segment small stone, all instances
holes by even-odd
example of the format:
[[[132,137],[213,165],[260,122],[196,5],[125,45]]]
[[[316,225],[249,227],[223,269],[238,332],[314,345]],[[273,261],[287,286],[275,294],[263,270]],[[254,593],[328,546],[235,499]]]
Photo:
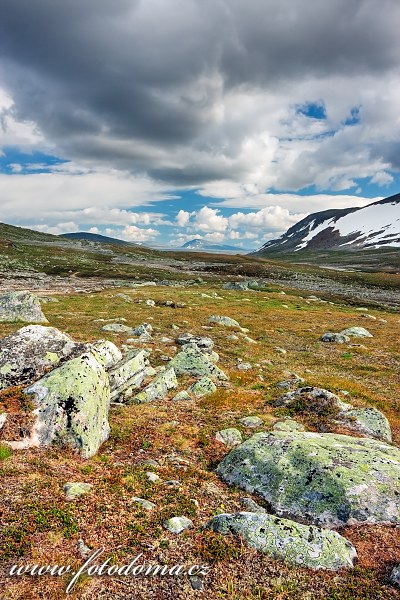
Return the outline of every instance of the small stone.
[[[280,347],[274,347],[275,351],[283,355],[286,355],[287,353],[288,352],[284,349]]]
[[[246,427],[251,428],[255,428],[259,427],[263,425],[263,420],[256,416],[248,416],[250,417],[245,417],[239,420]]]
[[[400,588],[400,564],[399,564],[392,569],[389,579],[391,584],[399,588]]]
[[[148,511],[152,510],[157,507],[156,506],[155,504],[145,499],[138,497],[132,497],[130,501],[139,505],[143,508]]]
[[[189,576],[188,578],[191,586],[193,590],[200,591],[204,589],[204,584],[202,578],[198,576]]]
[[[80,555],[83,559],[87,558],[91,555],[93,551],[86,545],[82,539],[79,539],[77,543],[77,548]]]
[[[147,473],[146,471],[146,476],[148,480],[152,483],[156,483],[156,482],[160,481],[160,477],[156,474],[152,472],[148,471]]]
[[[254,367],[249,363],[245,362],[242,362],[237,365],[237,368],[242,371],[246,371],[251,369]]]
[[[176,517],[173,517],[167,520],[163,524],[164,528],[171,532],[175,534],[179,534],[185,530],[193,527],[193,522],[185,516],[180,516]]]
[[[179,392],[174,396],[172,400],[175,401],[189,401],[192,399],[189,393],[185,390],[182,390],[184,391]]]
[[[165,485],[169,486],[170,487],[181,487],[182,484],[181,483],[179,480],[167,480],[166,482],[165,480]]]
[[[228,327],[235,327],[240,328],[240,327],[239,323],[235,320],[229,317],[223,316],[218,316],[214,315],[210,317],[209,316],[208,322],[210,323],[214,323]]]
[[[218,431],[215,435],[215,439],[221,443],[225,444],[226,446],[233,447],[241,444],[243,440],[241,432],[235,428],[228,428]]]
[[[283,421],[280,421],[274,424],[273,429],[275,431],[305,431],[305,430],[304,426],[300,423],[299,423],[292,419],[287,419]]]
[[[335,343],[342,344],[350,341],[350,339],[348,335],[344,335],[343,333],[333,333],[327,332],[321,337],[321,341],[331,343]]]
[[[155,307],[156,304],[154,300],[150,299],[147,299],[145,302],[146,305],[151,307]]]
[[[92,487],[91,484],[76,482],[72,482],[70,483],[66,483],[63,488],[66,496],[66,500],[70,501],[74,500],[79,497],[88,493]]]

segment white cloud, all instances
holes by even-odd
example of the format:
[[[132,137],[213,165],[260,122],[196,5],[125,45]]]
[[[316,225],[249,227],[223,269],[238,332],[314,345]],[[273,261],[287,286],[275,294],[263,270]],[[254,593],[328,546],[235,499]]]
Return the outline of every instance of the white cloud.
[[[224,232],[228,225],[228,219],[220,215],[218,210],[207,207],[209,206],[204,206],[197,212],[195,218],[194,223],[194,227],[201,231],[206,232]]]
[[[176,220],[177,224],[181,227],[183,227],[187,226],[193,213],[188,212],[183,210],[179,210],[178,215],[177,213]]]

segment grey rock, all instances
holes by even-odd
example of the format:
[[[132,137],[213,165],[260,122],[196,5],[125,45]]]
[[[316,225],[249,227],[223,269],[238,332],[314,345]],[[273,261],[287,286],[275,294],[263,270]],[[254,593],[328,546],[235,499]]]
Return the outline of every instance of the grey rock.
[[[62,361],[75,354],[84,350],[84,345],[75,343],[69,336],[54,328],[37,325],[32,325],[24,327],[2,339],[0,343],[0,390],[8,387],[29,384],[55,367]]]
[[[186,344],[183,348],[170,362],[170,366],[175,369],[176,375],[188,375],[196,377],[200,377],[205,375],[212,378],[226,381],[228,378],[225,373],[214,364],[207,355],[202,352],[195,344]]]
[[[161,480],[159,476],[157,474],[150,471],[146,472],[146,474],[148,481],[150,481],[151,483],[155,483]]]
[[[179,392],[174,396],[172,400],[175,401],[188,401],[192,400],[192,399],[190,395],[186,390],[182,390],[184,391]]]
[[[236,485],[249,492],[258,494],[268,502],[275,514],[331,528],[349,523],[400,523],[400,450],[377,440],[332,434],[321,434],[310,432],[276,432],[258,433],[230,452],[222,461],[217,469],[218,474],[228,483]]]
[[[64,488],[65,495],[67,500],[70,501],[74,500],[88,493],[93,486],[90,484],[78,482],[71,482],[65,484],[63,490]]]
[[[285,419],[287,420],[280,421],[274,424],[273,429],[275,431],[304,431],[305,429],[303,425],[291,419]]]
[[[400,564],[399,564],[392,569],[389,579],[391,584],[399,588],[400,588]]]
[[[190,386],[188,391],[192,394],[198,398],[214,393],[217,389],[217,388],[213,382],[209,377],[205,376]]]
[[[392,440],[392,434],[389,422],[383,413],[374,408],[356,408],[344,411],[339,414],[339,418],[348,428],[368,436],[376,438],[384,441],[391,442]]]
[[[329,332],[324,334],[321,338],[321,341],[331,343],[336,343],[341,344],[346,343],[350,341],[350,337],[349,336],[342,333],[331,333]]]
[[[181,333],[176,339],[176,343],[180,346],[184,346],[187,344],[193,343],[204,352],[210,353],[214,346],[214,342],[210,337],[202,336],[198,336],[188,333]]]
[[[193,527],[193,522],[185,516],[180,516],[176,517],[173,517],[167,520],[163,524],[164,528],[171,532],[175,534],[179,534],[185,530]]]
[[[246,509],[246,512],[259,513],[264,514],[267,512],[265,508],[259,505],[252,499],[248,497],[244,497],[240,498],[240,500],[241,505]]]
[[[229,317],[212,315],[208,320],[209,323],[213,323],[228,327],[234,327],[241,328],[238,322],[235,320]]]
[[[47,323],[48,321],[43,313],[39,299],[33,294],[28,291],[11,291],[0,294],[0,322],[17,322],[40,323]]]
[[[142,508],[149,511],[152,510],[157,507],[156,506],[155,504],[145,499],[138,497],[132,497],[130,501],[137,504]]]
[[[175,372],[173,368],[169,368],[162,372],[142,391],[133,398],[133,403],[138,404],[147,403],[155,400],[164,398],[167,394],[169,390],[176,388],[178,384]]]
[[[241,433],[238,429],[234,428],[228,428],[219,431],[216,433],[215,438],[218,441],[230,447],[233,447],[241,444],[243,440]]]
[[[351,327],[339,332],[343,335],[351,337],[364,338],[368,337],[369,338],[374,336],[366,329],[362,327]]]
[[[255,428],[259,427],[263,425],[263,420],[256,416],[250,416],[240,419],[240,421],[245,427],[251,428]]]

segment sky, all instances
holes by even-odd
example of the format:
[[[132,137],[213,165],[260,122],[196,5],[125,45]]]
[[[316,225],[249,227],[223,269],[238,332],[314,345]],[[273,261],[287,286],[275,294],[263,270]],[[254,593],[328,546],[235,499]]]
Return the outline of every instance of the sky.
[[[307,214],[326,209],[362,206],[400,191],[400,35],[400,3],[396,0],[131,0],[34,0],[0,0],[0,221],[55,234],[78,231],[89,231],[151,245],[178,246],[194,238],[251,249],[279,236]]]

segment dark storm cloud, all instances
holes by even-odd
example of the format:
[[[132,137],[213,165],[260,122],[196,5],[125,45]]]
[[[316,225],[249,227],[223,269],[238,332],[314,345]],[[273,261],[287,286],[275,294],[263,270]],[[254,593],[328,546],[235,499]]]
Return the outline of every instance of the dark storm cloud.
[[[120,168],[144,171],[173,183],[196,183],[230,176],[232,165],[206,163],[195,169],[191,152],[216,152],[234,156],[245,136],[243,123],[225,124],[214,117],[214,111],[225,94],[234,89],[291,90],[301,81],[338,75],[351,78],[361,74],[381,76],[398,66],[400,5],[397,0],[71,0],[0,0],[1,14],[0,28],[1,74],[15,104],[13,109],[17,119],[35,121],[48,139],[69,157],[100,160]],[[249,121],[249,132],[258,126]],[[151,150],[155,147],[160,150],[160,157]],[[186,154],[190,168],[185,170]],[[183,165],[175,164],[182,157]]]

